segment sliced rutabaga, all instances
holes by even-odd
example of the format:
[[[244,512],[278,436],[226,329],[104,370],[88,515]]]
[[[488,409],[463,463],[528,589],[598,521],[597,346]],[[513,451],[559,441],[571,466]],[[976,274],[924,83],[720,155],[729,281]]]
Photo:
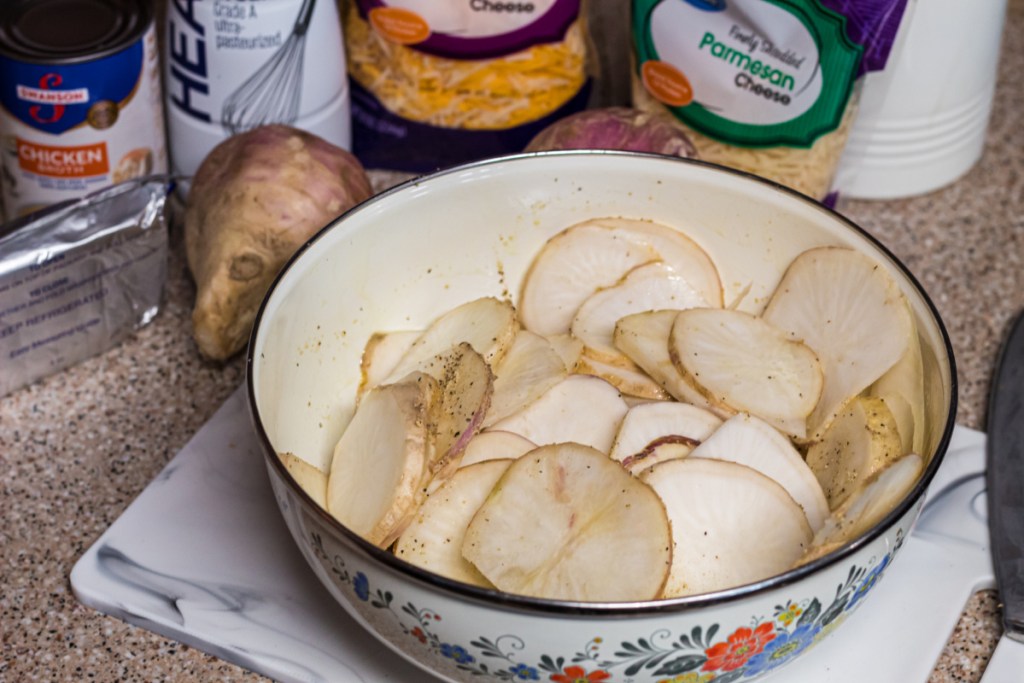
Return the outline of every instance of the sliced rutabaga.
[[[536,333],[546,336],[568,332],[578,310],[585,300],[599,290],[616,284],[631,270],[640,265],[662,260],[698,292],[709,305],[721,307],[722,291],[717,269],[704,250],[687,236],[672,228],[648,221],[616,218],[590,219],[570,227],[551,238],[534,259],[524,281],[519,304],[519,315],[524,327]]]
[[[389,376],[396,367],[401,359],[421,335],[423,331],[399,331],[386,333],[382,332],[373,333],[365,346],[361,360],[361,381],[359,389],[360,396],[367,391],[380,384]]]
[[[689,456],[695,458],[709,458],[734,462],[755,469],[780,484],[802,508],[813,532],[821,527],[830,510],[825,494],[814,473],[787,438],[765,422],[748,414],[741,413],[729,419],[697,446]]]
[[[878,262],[852,249],[839,247],[820,247],[803,252],[789,266],[762,315],[767,322],[788,334],[791,339],[804,342],[815,352],[823,367],[824,381],[821,397],[807,421],[808,435],[817,440],[847,402],[872,384],[903,357],[914,338],[914,327],[908,305],[898,286]]]
[[[831,514],[814,538],[813,547],[818,548],[849,542],[867,532],[895,508],[909,493],[917,481],[924,467],[923,459],[918,454],[908,454],[893,462],[872,476],[850,497]]]
[[[511,432],[501,431],[485,431],[477,434],[470,440],[459,462],[460,468],[484,461],[502,459],[515,459],[536,448],[536,444],[522,436]]]
[[[581,355],[573,370],[574,373],[592,375],[603,379],[611,384],[623,394],[630,397],[654,400],[665,400],[670,398],[669,394],[656,382],[641,369],[627,360],[628,365],[607,362]]]
[[[608,229],[625,231],[633,235],[635,239],[641,239],[651,244],[657,251],[664,262],[671,266],[678,275],[686,279],[701,295],[709,306],[719,307],[723,306],[723,293],[720,276],[717,268],[705,250],[692,239],[679,230],[653,221],[622,218],[601,218],[591,222]]]
[[[660,256],[651,244],[630,239],[630,234],[613,231],[588,223],[583,223],[568,228],[550,239],[534,259],[523,285],[518,311],[521,322],[526,329],[545,336],[567,333],[579,306],[595,291],[615,284],[626,273],[637,266],[659,260]]]
[[[822,390],[822,371],[815,353],[804,344],[787,338],[785,333],[753,315],[735,310],[702,308],[681,311],[675,318],[670,336],[669,353],[679,373],[713,404],[729,412],[745,412],[754,414],[794,437],[801,438],[806,435],[806,417],[814,410]]]
[[[389,546],[405,528],[425,495],[425,487],[429,479],[429,463],[432,459],[432,441],[436,412],[441,402],[441,390],[437,381],[426,373],[414,373],[402,381],[374,388],[366,394],[334,450],[327,488],[327,511],[341,523],[370,542],[382,547]]]
[[[689,457],[661,463],[644,472],[640,478],[654,489],[665,505],[671,524],[673,543],[672,567],[662,596],[667,598],[716,591],[768,578],[789,568],[803,553],[810,544],[812,533],[802,509],[778,483],[753,469],[728,461]]]
[[[291,453],[280,453],[279,457],[282,463],[303,491],[322,509],[327,509],[327,474],[306,461]]]
[[[876,397],[857,397],[850,402],[831,423],[821,440],[808,449],[806,462],[815,475],[826,495],[831,509],[837,508],[862,486],[863,482],[903,454],[902,445],[893,415],[883,400]]]
[[[457,468],[466,445],[480,430],[493,393],[494,378],[489,366],[479,354],[465,341],[421,364],[423,371],[437,380],[440,390],[440,400],[433,431],[433,456],[428,462],[429,476],[439,482]]]
[[[726,411],[714,408],[709,400],[684,379],[672,360],[669,351],[670,335],[678,310],[659,310],[628,315],[618,321],[614,334],[615,345],[629,358],[641,368],[675,399],[698,406],[712,409],[721,415],[728,415]]]
[[[583,343],[567,332],[566,332],[545,337],[562,360],[565,367],[571,371],[576,366],[582,355],[583,351]]]
[[[526,330],[520,330],[506,354],[495,367],[494,393],[483,424],[487,426],[519,410],[533,401],[568,375],[566,367],[559,354],[547,339]]]
[[[949,398],[946,394],[946,387],[943,381],[943,373],[938,360],[931,346],[923,343],[920,346],[924,371],[924,415],[925,425],[923,437],[925,446],[921,453],[927,462],[929,455],[933,453],[941,438],[947,421],[952,419],[948,413]]]
[[[430,494],[419,508],[410,524],[397,541],[393,552],[401,559],[445,577],[483,587],[491,587],[491,583],[470,563],[462,557],[463,542],[468,525],[499,479],[511,464],[512,460],[489,460],[461,468],[437,490]]]
[[[662,461],[685,457],[716,431],[722,424],[722,420],[709,411],[689,404],[665,401],[638,405],[631,408],[622,421],[609,456],[622,463],[631,473],[636,474]]]
[[[571,333],[584,343],[584,354],[605,362],[613,363],[625,360],[621,351],[615,346],[613,337],[616,324],[621,318],[634,313],[665,309],[683,309],[709,306],[702,295],[667,263],[659,261],[640,266],[632,270],[617,284],[594,293],[581,304],[571,325]]]
[[[925,436],[927,431],[924,366],[921,342],[917,333],[916,326],[906,352],[895,364],[870,387],[869,394],[883,399],[896,420],[904,452],[925,453]]]
[[[577,443],[543,446],[513,462],[468,526],[463,546],[463,556],[500,590],[543,598],[590,601],[629,601],[659,598],[671,563],[671,534],[665,508],[655,492],[602,453]]]
[[[604,453],[609,451],[620,423],[629,408],[618,391],[606,381],[589,375],[570,375],[521,410],[492,425],[489,429],[513,432],[522,436],[539,445],[552,444],[571,441],[590,446]]]
[[[510,302],[491,297],[485,297],[462,304],[440,316],[420,335],[392,370],[385,381],[390,382],[400,380],[410,372],[421,371],[424,363],[430,362],[433,357],[462,342],[466,342],[491,365],[497,364],[511,345],[518,329],[515,310]]]

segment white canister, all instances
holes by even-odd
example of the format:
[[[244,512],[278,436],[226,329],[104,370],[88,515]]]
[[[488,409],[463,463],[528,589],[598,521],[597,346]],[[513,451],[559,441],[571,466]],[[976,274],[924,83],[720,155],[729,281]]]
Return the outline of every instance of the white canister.
[[[172,172],[185,176],[193,175],[206,155],[227,136],[265,123],[286,123],[311,132],[340,147],[351,148],[349,99],[341,25],[335,0],[176,0],[169,2],[166,21],[165,62],[166,101]]]
[[[837,171],[834,186],[843,196],[866,199],[887,199],[922,194],[950,184],[971,169],[981,156],[994,94],[1006,0],[971,2],[967,0],[911,0],[886,69],[865,76],[859,112]]]

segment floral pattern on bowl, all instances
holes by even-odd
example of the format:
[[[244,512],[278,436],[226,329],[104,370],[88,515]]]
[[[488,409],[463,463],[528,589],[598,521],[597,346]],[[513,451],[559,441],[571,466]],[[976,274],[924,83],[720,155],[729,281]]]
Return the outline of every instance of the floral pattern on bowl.
[[[326,552],[322,537],[314,531],[309,534],[312,551],[330,570],[339,585],[347,587],[358,601],[391,615],[406,636],[418,642],[433,655],[449,660],[457,669],[491,681],[551,681],[555,683],[631,682],[644,669],[660,683],[724,683],[756,678],[786,664],[833,632],[872,590],[903,543],[903,532],[897,531],[896,542],[882,558],[864,565],[851,564],[845,581],[837,587],[833,597],[824,601],[816,597],[776,605],[772,615],[753,615],[747,625],[736,627],[726,636],[718,623],[678,634],[662,627],[647,636],[614,644],[594,635],[576,653],[544,654],[535,662],[516,662],[516,655],[527,643],[521,635],[508,634],[495,638],[480,636],[465,643],[447,643],[434,632],[433,625],[444,620],[442,613],[407,602],[399,606],[392,592],[373,588],[366,573],[349,569],[343,557]]]

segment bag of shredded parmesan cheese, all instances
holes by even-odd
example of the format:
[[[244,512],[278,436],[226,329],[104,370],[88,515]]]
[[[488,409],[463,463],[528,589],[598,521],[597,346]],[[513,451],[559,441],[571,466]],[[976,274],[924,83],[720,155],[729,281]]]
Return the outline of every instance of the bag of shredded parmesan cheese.
[[[367,168],[422,172],[485,157],[520,151],[536,133],[558,118],[585,109],[589,93],[588,42],[582,0],[350,0],[345,16],[345,38],[351,89],[354,153]]]
[[[908,0],[632,0],[632,26],[634,45],[633,101],[636,108],[669,111],[691,136],[703,159],[760,175],[822,200],[827,194],[855,114],[859,76],[884,67]]]

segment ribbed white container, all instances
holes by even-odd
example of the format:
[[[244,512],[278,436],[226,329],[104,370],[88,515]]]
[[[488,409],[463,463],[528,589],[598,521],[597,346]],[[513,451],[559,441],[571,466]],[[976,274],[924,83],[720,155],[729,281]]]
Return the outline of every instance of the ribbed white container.
[[[970,170],[982,154],[995,86],[1006,0],[910,0],[886,69],[866,75],[858,115],[837,171],[834,186],[843,196],[867,199],[887,199],[921,194],[946,186]]]
[[[341,23],[336,0],[263,0],[247,2],[223,2],[169,3],[165,27],[165,71],[167,124],[173,174],[191,177],[208,153],[230,135],[264,123],[286,123],[320,136],[331,143],[348,150],[351,146],[350,103]],[[178,187],[187,191],[187,181]]]

